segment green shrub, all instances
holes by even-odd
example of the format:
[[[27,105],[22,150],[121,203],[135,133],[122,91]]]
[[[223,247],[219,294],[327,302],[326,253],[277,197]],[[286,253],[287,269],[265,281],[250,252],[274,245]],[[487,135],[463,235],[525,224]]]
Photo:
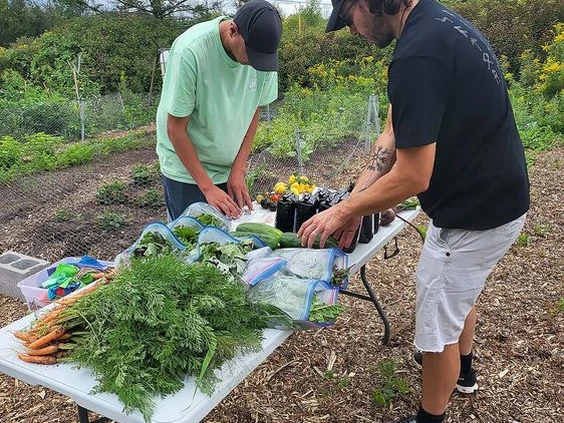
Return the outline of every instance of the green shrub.
[[[91,143],[85,143],[83,144],[77,143],[68,146],[57,155],[57,168],[63,168],[71,166],[85,164],[92,160],[96,150],[94,145]]]
[[[7,171],[12,168],[16,167],[22,162],[23,152],[23,147],[20,142],[17,141],[11,137],[7,136],[2,136],[4,137],[0,137],[0,171]]]

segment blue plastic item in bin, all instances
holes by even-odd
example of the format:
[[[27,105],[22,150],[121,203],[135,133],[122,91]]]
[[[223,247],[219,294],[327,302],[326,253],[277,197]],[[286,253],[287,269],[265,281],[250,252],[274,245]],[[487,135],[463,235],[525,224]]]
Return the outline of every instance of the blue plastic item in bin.
[[[90,267],[98,269],[101,271],[109,267],[114,266],[114,262],[96,260],[89,256],[85,256],[81,258],[77,257],[68,257],[54,263],[47,268],[19,282],[17,286],[21,291],[25,299],[30,310],[35,310],[43,307],[47,305],[51,302],[48,295],[48,289],[41,288],[41,284],[48,279],[49,276],[54,273],[58,265],[64,263],[77,265],[79,267]]]

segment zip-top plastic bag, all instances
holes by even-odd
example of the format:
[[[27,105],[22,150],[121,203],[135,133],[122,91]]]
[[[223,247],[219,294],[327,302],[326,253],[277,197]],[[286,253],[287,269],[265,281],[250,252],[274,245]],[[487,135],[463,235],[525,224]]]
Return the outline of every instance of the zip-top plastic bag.
[[[280,257],[264,257],[249,259],[247,253],[248,264],[242,276],[243,279],[248,285],[253,286],[262,280],[280,271],[285,264],[286,266],[286,260]]]
[[[118,268],[129,264],[132,257],[141,257],[156,256],[164,253],[168,253],[174,251],[183,251],[187,248],[177,239],[168,226],[160,222],[153,222],[146,226],[135,243],[117,256],[114,260]]]
[[[191,250],[197,246],[199,233],[206,227],[193,217],[181,216],[167,225],[175,236],[187,249]]]
[[[280,319],[271,323],[273,327],[279,329],[291,328],[296,329],[309,329],[328,326],[334,323],[336,317],[342,313],[343,308],[337,305],[338,289],[322,281],[313,279],[303,279],[296,276],[288,275],[278,272],[262,280],[250,289],[249,296],[251,301],[269,304],[277,308],[287,315],[288,319]]]
[[[278,249],[273,252],[273,255],[285,259],[287,264],[283,267],[282,272],[288,275],[294,275],[301,278],[318,280],[323,281],[331,285],[340,287],[345,290],[349,281],[346,273],[337,269],[346,269],[348,264],[348,257],[340,250],[335,248],[331,249],[285,248],[287,249]]]
[[[203,202],[196,202],[187,207],[185,211],[180,215],[182,216],[196,218],[202,225],[221,228],[229,232],[231,229],[231,221],[214,207],[207,203]]]

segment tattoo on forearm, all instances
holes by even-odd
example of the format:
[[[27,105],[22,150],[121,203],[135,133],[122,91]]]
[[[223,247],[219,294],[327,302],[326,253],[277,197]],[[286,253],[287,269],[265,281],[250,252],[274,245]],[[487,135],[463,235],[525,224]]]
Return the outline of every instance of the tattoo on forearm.
[[[390,154],[390,149],[388,148],[383,149],[381,146],[378,146],[376,152],[372,154],[369,162],[367,168],[368,170],[373,171],[383,172],[384,169],[384,165],[388,162]]]

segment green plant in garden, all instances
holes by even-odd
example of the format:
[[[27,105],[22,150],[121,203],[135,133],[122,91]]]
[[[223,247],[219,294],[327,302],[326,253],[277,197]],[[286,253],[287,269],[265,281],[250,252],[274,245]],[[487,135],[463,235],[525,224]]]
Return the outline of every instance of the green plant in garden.
[[[156,183],[159,179],[158,169],[154,165],[136,165],[133,169],[131,173],[131,177],[135,185],[144,186]]]
[[[532,231],[535,236],[541,237],[545,237],[549,233],[552,231],[552,226],[550,223],[544,224],[535,223],[532,228]]]
[[[564,312],[564,298],[562,298],[558,301],[557,306],[557,307],[560,312]]]
[[[96,152],[96,148],[94,144],[90,143],[75,143],[64,148],[56,157],[57,161],[57,168],[64,168],[83,164],[87,163],[92,160]]]
[[[102,229],[109,230],[114,230],[122,228],[128,224],[128,220],[122,215],[118,213],[115,213],[109,210],[104,210],[104,212],[98,215],[97,218],[98,223]]]
[[[13,137],[5,136],[0,138],[0,171],[7,171],[21,164],[23,156],[23,148],[20,142],[16,141]]]
[[[55,219],[60,222],[63,222],[71,220],[75,215],[74,213],[66,209],[57,209],[55,212]]]
[[[523,247],[528,245],[530,241],[530,234],[526,232],[522,232],[518,237],[516,241],[516,245],[519,247]]]
[[[125,203],[127,199],[125,191],[126,185],[121,181],[116,181],[106,184],[97,190],[96,195],[97,201],[101,204],[121,204]]]
[[[410,392],[410,390],[406,382],[396,375],[397,369],[397,363],[393,360],[384,360],[380,363],[379,368],[380,378],[382,382],[380,386],[372,390],[372,400],[378,405],[383,407],[389,404],[397,395],[406,394]]]
[[[165,204],[162,190],[158,189],[150,189],[137,197],[136,202],[139,207],[157,209]]]

